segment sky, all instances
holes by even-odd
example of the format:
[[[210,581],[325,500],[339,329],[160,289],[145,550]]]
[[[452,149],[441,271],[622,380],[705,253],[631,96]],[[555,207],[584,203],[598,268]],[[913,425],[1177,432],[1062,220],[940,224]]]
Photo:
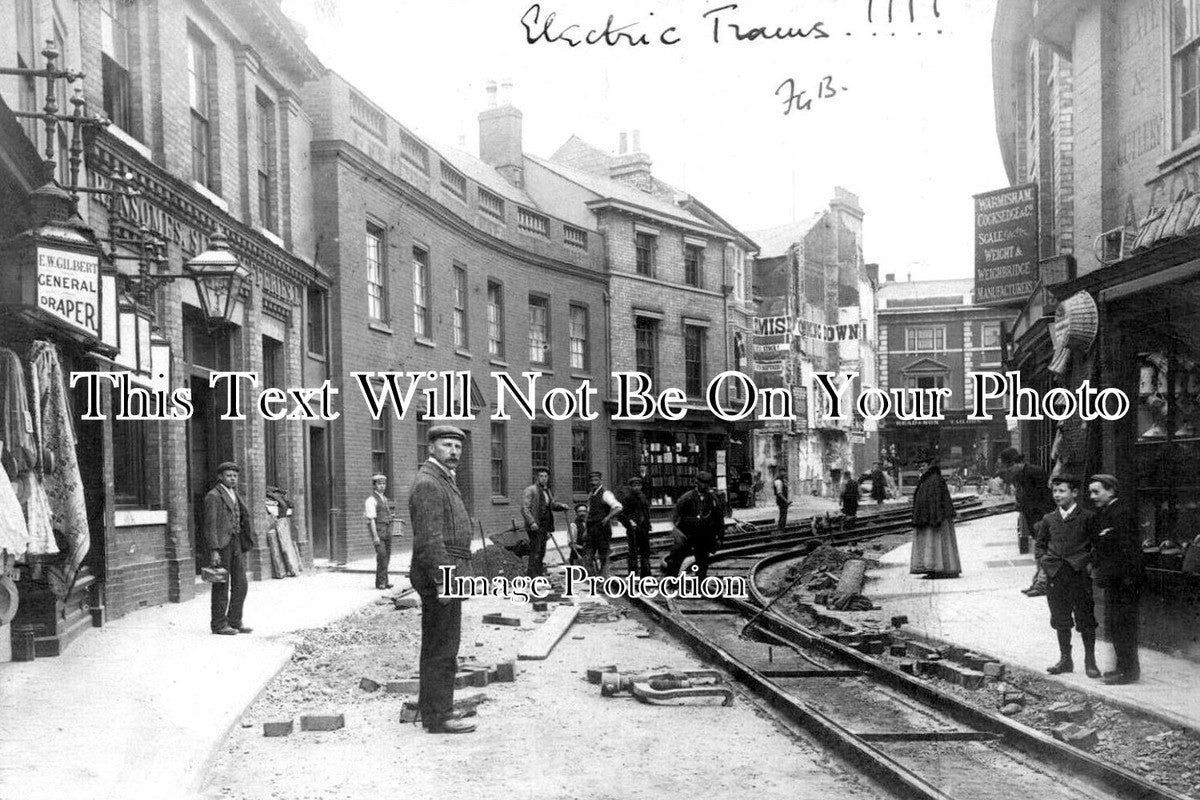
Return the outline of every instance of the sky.
[[[995,0],[891,0],[891,22],[887,0],[619,0],[439,0],[283,0],[283,10],[307,29],[309,45],[326,66],[341,74],[396,119],[437,144],[457,146],[477,155],[478,112],[487,106],[487,82],[512,81],[511,100],[523,113],[524,150],[546,158],[572,134],[615,153],[620,132],[637,130],[656,176],[692,194],[744,232],[785,224],[826,208],[836,185],[856,193],[864,210],[864,258],[904,281],[967,277],[973,275],[973,194],[1007,186],[995,134],[991,72],[991,32]],[[566,42],[607,26],[626,33],[614,45]],[[644,37],[651,43],[631,46],[627,39]]]

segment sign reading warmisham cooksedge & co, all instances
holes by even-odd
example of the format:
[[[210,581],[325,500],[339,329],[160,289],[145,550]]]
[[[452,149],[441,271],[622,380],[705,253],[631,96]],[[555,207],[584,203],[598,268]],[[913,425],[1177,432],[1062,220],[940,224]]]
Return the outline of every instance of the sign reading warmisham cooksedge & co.
[[[1022,305],[1033,292],[1037,277],[1038,249],[1038,207],[1037,184],[1029,183],[991,192],[975,195],[975,304],[980,305]]]

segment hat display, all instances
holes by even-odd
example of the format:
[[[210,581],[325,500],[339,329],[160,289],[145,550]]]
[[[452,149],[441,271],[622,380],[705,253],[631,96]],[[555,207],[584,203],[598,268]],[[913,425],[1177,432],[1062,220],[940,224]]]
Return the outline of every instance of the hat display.
[[[217,468],[216,472],[219,474],[228,471],[240,472],[240,467],[234,462],[227,461],[221,463]]]
[[[465,442],[465,433],[460,429],[451,425],[436,425],[429,429],[427,441],[431,443],[440,439],[447,438],[456,439],[461,442]]]

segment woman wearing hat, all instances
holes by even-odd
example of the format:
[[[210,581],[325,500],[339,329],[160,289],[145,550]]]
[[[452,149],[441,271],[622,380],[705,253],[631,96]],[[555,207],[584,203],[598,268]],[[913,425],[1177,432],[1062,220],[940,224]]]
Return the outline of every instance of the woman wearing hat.
[[[921,574],[928,578],[955,578],[962,572],[953,522],[955,514],[948,488],[936,462],[937,455],[929,450],[922,450],[916,458],[917,466],[922,472],[913,500],[913,523],[915,530],[912,551],[910,573]]]

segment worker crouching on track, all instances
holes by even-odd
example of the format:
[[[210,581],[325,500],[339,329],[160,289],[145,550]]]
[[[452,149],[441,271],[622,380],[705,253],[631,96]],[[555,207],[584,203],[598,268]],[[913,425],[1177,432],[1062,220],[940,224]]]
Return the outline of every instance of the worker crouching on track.
[[[694,555],[698,580],[706,578],[711,555],[718,547],[723,537],[727,513],[724,502],[713,490],[713,479],[710,473],[702,471],[696,475],[695,486],[680,498],[674,510],[673,521],[677,532],[675,545],[666,558],[664,565],[664,575],[673,576],[678,575],[684,559],[689,555]]]
[[[1102,677],[1095,660],[1095,634],[1097,625],[1094,613],[1091,567],[1095,538],[1094,514],[1078,505],[1079,480],[1071,477],[1059,476],[1052,479],[1052,495],[1057,508],[1047,514],[1037,523],[1035,548],[1040,564],[1047,576],[1047,599],[1051,616],[1050,623],[1057,633],[1061,660],[1046,669],[1049,674],[1073,673],[1071,630],[1073,624],[1081,635],[1085,652],[1085,673],[1092,678]]]

